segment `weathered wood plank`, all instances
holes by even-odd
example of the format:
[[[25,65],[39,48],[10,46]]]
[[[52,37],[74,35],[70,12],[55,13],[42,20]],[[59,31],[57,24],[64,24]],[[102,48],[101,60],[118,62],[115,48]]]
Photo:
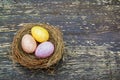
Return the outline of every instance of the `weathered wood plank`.
[[[120,18],[120,1],[118,0],[106,0],[102,1],[98,0],[78,0],[74,1],[64,0],[57,1],[57,0],[52,1],[50,0],[16,0],[1,0],[0,3],[0,78],[1,80],[5,79],[10,80],[39,80],[37,79],[43,80],[41,79],[48,80],[119,80],[120,70],[120,22],[119,24]],[[53,25],[57,26],[62,30],[65,44],[65,49],[63,59],[57,66],[56,69],[56,73],[53,75],[51,75],[46,72],[44,72],[40,70],[36,71],[27,69],[18,64],[13,65],[13,64],[10,58],[9,60],[10,50],[10,46],[12,42],[13,37],[18,29],[20,28],[20,26],[16,26],[21,23],[25,23],[26,22],[42,22],[49,23]]]

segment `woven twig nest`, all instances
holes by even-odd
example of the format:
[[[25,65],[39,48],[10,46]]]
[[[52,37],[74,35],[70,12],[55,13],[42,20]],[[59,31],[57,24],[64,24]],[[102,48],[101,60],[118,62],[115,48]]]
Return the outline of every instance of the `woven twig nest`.
[[[58,61],[62,58],[64,45],[63,42],[62,34],[59,29],[53,26],[47,24],[35,23],[24,23],[22,26],[22,28],[20,28],[14,37],[12,44],[12,57],[13,61],[19,63],[24,66],[31,69],[46,68],[48,68],[53,65],[57,63],[58,63]],[[34,26],[40,26],[48,30],[48,31],[50,35],[50,37],[48,41],[52,42],[54,45],[55,49],[53,53],[50,57],[41,59],[36,58],[34,55],[30,54],[28,54],[22,50],[21,44],[21,40],[24,35],[27,34],[31,34],[30,31],[31,33],[31,28]]]

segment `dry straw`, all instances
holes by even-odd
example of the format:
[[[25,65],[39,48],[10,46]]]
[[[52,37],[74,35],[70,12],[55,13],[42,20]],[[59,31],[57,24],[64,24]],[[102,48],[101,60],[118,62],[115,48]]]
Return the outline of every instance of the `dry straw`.
[[[12,44],[12,57],[13,61],[19,63],[24,66],[31,69],[46,68],[48,68],[53,65],[57,63],[58,63],[58,61],[62,58],[64,45],[63,42],[62,34],[58,28],[47,24],[35,23],[26,23],[22,25],[22,28],[20,28],[14,37]],[[50,41],[54,44],[55,48],[54,52],[50,57],[42,59],[39,59],[34,56],[34,54],[28,54],[23,51],[21,47],[21,40],[24,35],[29,33],[30,35],[31,33],[31,29],[34,25],[35,26],[38,25],[45,28],[46,29],[47,29],[50,35],[50,37],[48,41]]]

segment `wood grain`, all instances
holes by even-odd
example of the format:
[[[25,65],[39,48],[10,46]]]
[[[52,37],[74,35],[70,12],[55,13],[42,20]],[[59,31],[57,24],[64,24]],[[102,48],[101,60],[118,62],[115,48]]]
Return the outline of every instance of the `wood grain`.
[[[120,0],[102,0],[104,1],[96,0],[59,0],[61,1],[55,0],[2,0],[0,2],[0,80],[55,80],[119,80],[120,76],[120,22]],[[16,32],[20,28],[19,24],[24,23],[28,23],[30,22],[35,22],[48,23],[55,26],[59,27],[63,33],[63,36],[65,45],[65,49],[63,58],[60,63],[56,66],[55,74],[53,75],[43,71],[44,70],[30,70],[18,64],[13,65],[13,61],[9,58],[11,53],[11,49],[10,47],[14,36]]]

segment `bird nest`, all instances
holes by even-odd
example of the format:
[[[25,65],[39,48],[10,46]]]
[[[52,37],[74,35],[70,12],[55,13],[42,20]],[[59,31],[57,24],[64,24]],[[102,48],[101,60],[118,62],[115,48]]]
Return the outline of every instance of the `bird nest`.
[[[57,27],[46,24],[36,23],[26,23],[21,26],[23,27],[19,29],[14,37],[12,44],[12,57],[13,61],[19,63],[24,66],[31,69],[45,68],[49,68],[50,66],[54,65],[59,62],[62,57],[63,53],[64,46],[63,41],[62,33],[61,32]],[[36,55],[30,54],[29,54],[24,51],[23,50],[21,46],[21,42],[22,38],[25,34],[31,34],[31,28],[34,26],[40,26],[44,28],[48,31],[50,36],[48,41],[52,42],[54,45],[55,49],[52,55],[46,58],[41,58],[39,59],[34,56]]]

